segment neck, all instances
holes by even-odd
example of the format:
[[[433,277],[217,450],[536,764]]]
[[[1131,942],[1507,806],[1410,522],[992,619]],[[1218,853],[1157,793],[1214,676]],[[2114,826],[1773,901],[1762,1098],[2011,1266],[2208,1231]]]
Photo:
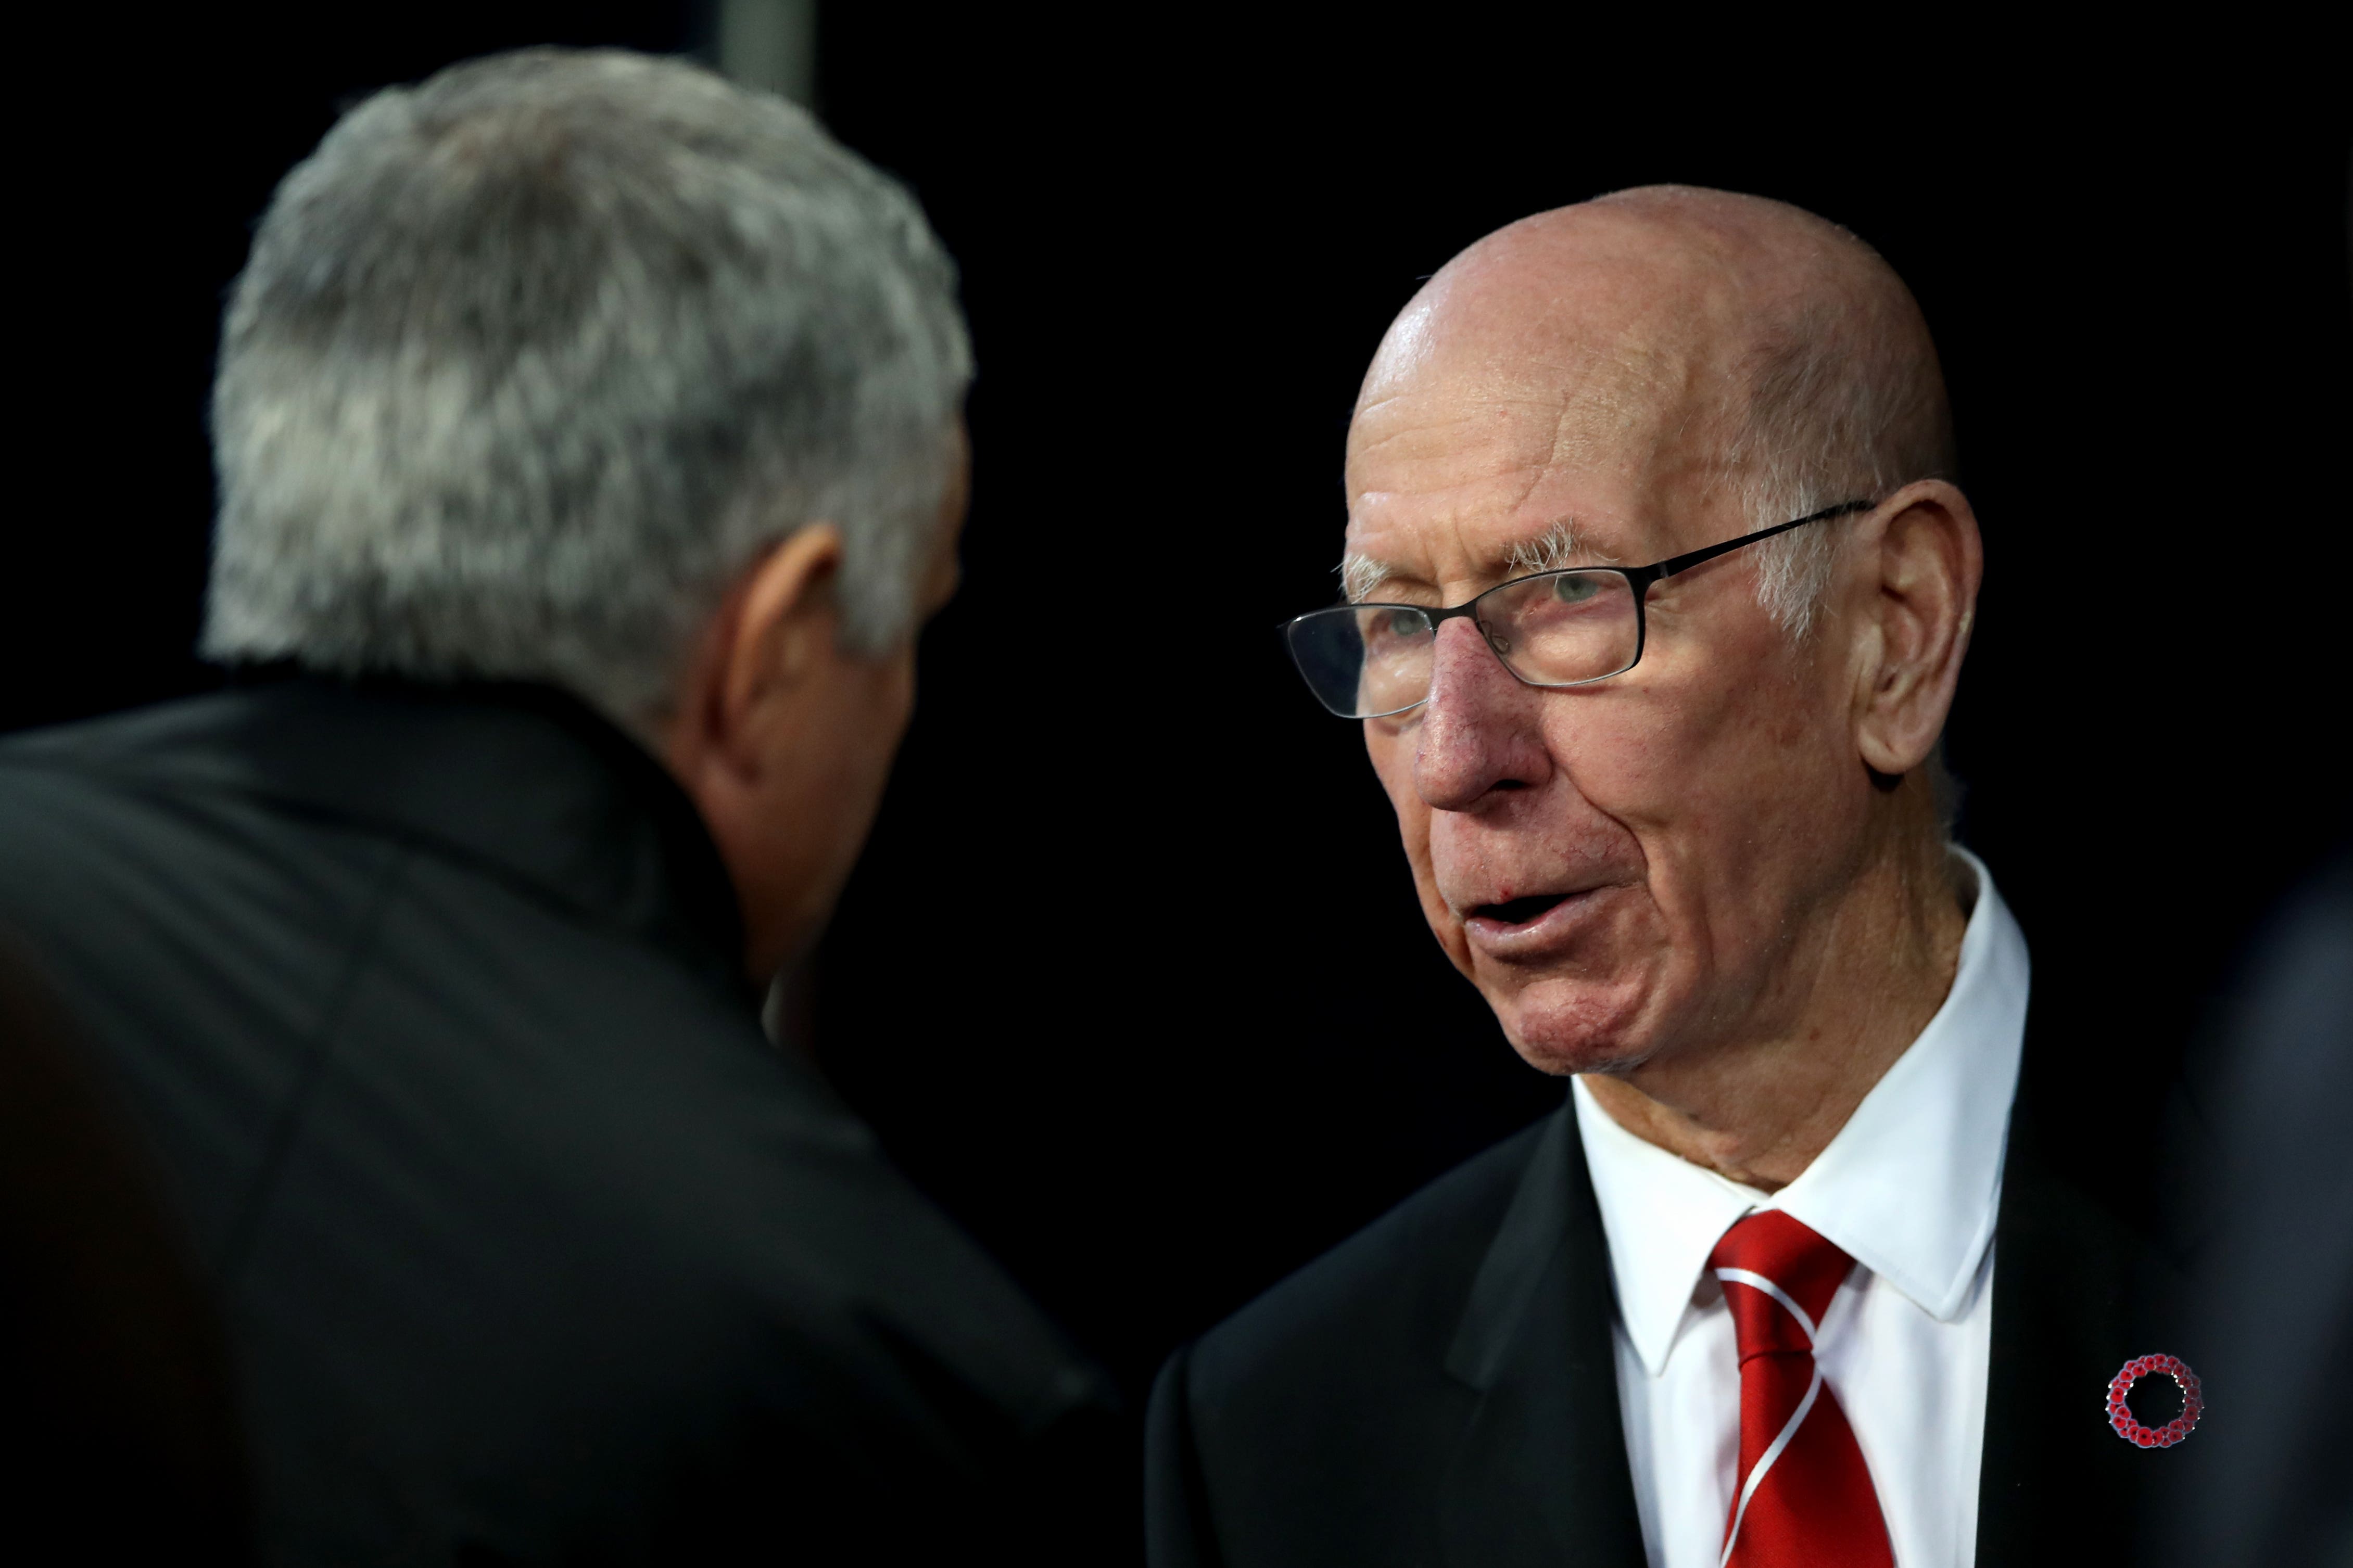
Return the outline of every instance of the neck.
[[[1937,836],[1931,833],[1877,862],[1811,921],[1758,1010],[1774,1020],[1731,1037],[1667,1050],[1620,1073],[1586,1075],[1585,1081],[1602,1108],[1636,1136],[1742,1184],[1772,1193],[1794,1179],[1820,1154],[1881,1078],[1925,1028],[1951,989],[1967,921],[1951,863]]]

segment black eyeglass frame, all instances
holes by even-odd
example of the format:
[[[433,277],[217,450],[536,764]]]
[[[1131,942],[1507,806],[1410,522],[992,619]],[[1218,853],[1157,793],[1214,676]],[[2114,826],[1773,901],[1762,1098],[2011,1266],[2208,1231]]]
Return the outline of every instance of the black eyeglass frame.
[[[1590,684],[1626,673],[1640,663],[1647,642],[1646,600],[1650,587],[1662,581],[1732,552],[1812,523],[1870,510],[1881,503],[1876,500],[1853,500],[1742,536],[1642,566],[1622,567],[1601,565],[1561,568],[1505,580],[1457,606],[1442,608],[1371,601],[1309,612],[1285,622],[1281,628],[1295,666],[1314,693],[1315,688],[1290,639],[1291,629],[1302,622],[1342,610],[1402,609],[1417,611],[1429,619],[1432,639],[1445,621],[1469,616],[1503,667],[1523,684],[1540,689],[1562,689]],[[1477,617],[1478,606],[1491,595],[1528,582],[1581,573],[1612,573],[1625,579],[1633,596],[1637,627],[1636,647],[1626,664],[1605,674],[1558,683],[1530,681],[1512,668],[1507,656],[1494,646],[1493,637]],[[1427,701],[1427,698],[1381,714],[1336,715],[1360,721],[1407,712]],[[1318,702],[1333,710],[1317,691]]]

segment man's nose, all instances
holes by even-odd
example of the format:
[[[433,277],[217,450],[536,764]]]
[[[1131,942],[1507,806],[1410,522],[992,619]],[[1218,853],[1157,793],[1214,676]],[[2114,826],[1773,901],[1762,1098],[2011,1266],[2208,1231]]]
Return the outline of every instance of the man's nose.
[[[1435,639],[1430,696],[1422,710],[1415,770],[1416,787],[1426,803],[1436,810],[1467,811],[1496,789],[1524,787],[1542,781],[1549,765],[1536,726],[1536,708],[1541,693],[1520,683],[1502,664],[1468,616],[1441,624]]]

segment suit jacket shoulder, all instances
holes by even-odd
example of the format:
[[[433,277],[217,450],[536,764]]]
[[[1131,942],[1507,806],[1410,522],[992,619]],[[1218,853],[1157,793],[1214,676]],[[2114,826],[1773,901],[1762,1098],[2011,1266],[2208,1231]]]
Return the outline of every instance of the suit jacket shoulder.
[[[1573,1120],[1564,1109],[1450,1173],[1171,1360],[1155,1394],[1149,1439],[1148,1538],[1155,1564],[1508,1564],[1521,1563],[1641,1564],[1641,1546],[1616,1412],[1606,1257]]]
[[[1335,1362],[1366,1372],[1376,1358],[1416,1355],[1434,1368],[1443,1362],[1474,1279],[1548,1122],[1539,1122],[1487,1150],[1417,1192],[1372,1224],[1279,1284],[1202,1339],[1189,1357],[1191,1384],[1209,1402],[1288,1402],[1279,1391],[1285,1383],[1324,1383]]]

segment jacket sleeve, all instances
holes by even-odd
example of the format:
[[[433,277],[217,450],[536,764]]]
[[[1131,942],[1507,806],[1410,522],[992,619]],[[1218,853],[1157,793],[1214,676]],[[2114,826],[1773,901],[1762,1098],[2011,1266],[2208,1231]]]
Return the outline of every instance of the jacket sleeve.
[[[1172,1355],[1156,1380],[1149,1406],[1145,1448],[1145,1543],[1148,1568],[1218,1568],[1221,1563],[1191,1424],[1189,1376],[1190,1346],[1185,1346]]]

